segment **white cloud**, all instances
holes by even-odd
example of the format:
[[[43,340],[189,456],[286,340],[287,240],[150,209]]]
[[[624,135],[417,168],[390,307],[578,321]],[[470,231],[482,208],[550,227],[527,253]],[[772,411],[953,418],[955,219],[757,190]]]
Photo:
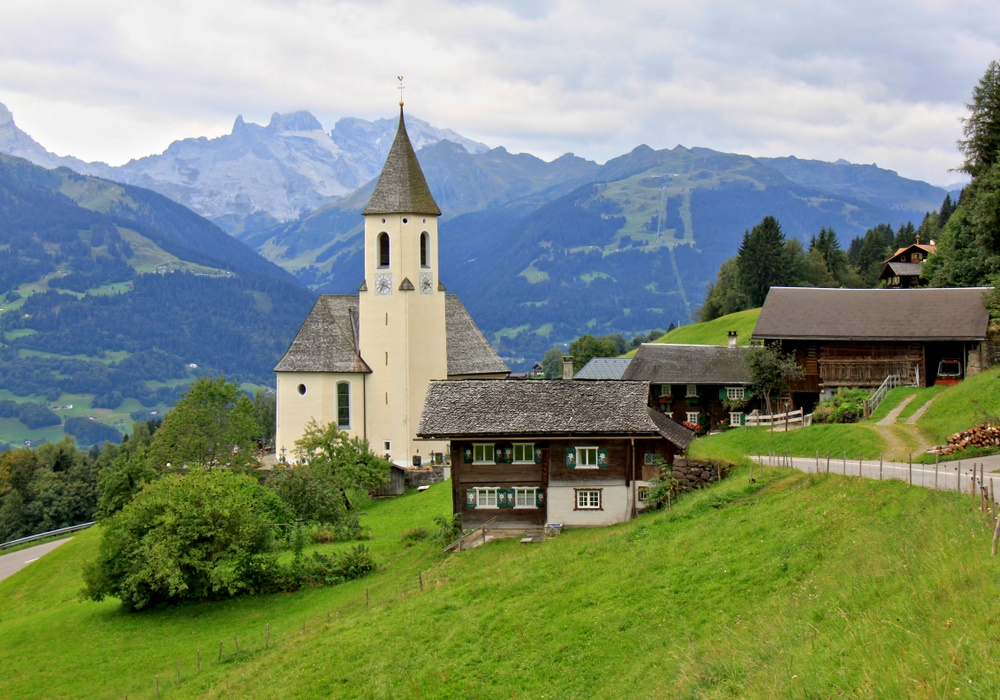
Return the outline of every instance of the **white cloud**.
[[[1000,11],[995,2],[971,1],[958,10],[946,1],[887,0],[879,3],[779,0],[773,2],[624,0],[612,4],[595,0],[518,1],[406,0],[185,0],[138,2],[123,0],[8,0],[0,6],[0,100],[11,108],[19,125],[52,151],[115,163],[160,151],[173,139],[227,133],[236,115],[264,123],[273,111],[311,110],[329,128],[339,116],[382,117],[394,113],[396,74],[404,74],[408,112],[474,139],[551,158],[568,151],[602,162],[644,143],[658,149],[681,144],[763,155],[785,155],[870,162],[937,183],[951,182],[960,159],[954,147],[970,91],[991,59],[1000,58]]]

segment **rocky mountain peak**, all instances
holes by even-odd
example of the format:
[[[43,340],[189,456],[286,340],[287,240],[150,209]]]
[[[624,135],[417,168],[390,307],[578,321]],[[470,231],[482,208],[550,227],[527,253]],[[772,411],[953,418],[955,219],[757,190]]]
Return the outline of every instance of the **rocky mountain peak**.
[[[14,124],[13,115],[9,110],[4,104],[0,103],[0,126],[12,125]]]
[[[323,127],[313,114],[307,111],[298,111],[293,113],[283,114],[275,112],[272,116],[267,128],[270,131],[280,133],[292,131],[323,131]]]

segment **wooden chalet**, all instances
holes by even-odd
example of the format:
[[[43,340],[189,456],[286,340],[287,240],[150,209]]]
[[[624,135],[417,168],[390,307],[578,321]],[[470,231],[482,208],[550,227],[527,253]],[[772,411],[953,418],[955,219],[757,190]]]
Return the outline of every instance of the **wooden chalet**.
[[[599,526],[630,520],[642,505],[643,489],[656,474],[654,463],[658,456],[671,464],[675,455],[684,451],[695,434],[647,405],[649,383],[632,381],[582,381],[560,380],[512,381],[465,380],[432,382],[427,393],[418,435],[424,439],[450,440],[454,513],[461,513],[464,527],[472,528],[496,516],[496,528],[529,529],[556,522],[569,526]]]
[[[948,376],[966,377],[984,369],[987,363],[986,340],[989,318],[983,297],[991,288],[845,289],[795,288],[772,287],[766,299],[751,339],[779,345],[786,352],[794,352],[806,375],[792,386],[794,405],[810,407],[819,398],[827,398],[840,387],[878,387],[887,376],[897,374],[916,386],[931,386],[938,378],[939,368],[947,367]]]
[[[886,260],[880,273],[879,280],[885,283],[886,288],[909,288],[927,285],[927,280],[922,277],[922,271],[923,263],[931,253],[936,252],[936,244],[932,241],[928,244],[920,244],[919,236],[916,242],[908,246],[900,248]]]
[[[731,346],[682,345],[654,343],[641,345],[621,379],[647,381],[650,385],[650,405],[679,422],[686,422],[697,425],[706,431],[745,424],[746,412],[754,407],[749,404],[748,388],[751,382],[749,369],[742,357],[744,349],[736,346],[734,341]],[[737,408],[734,403],[744,401],[743,406]]]

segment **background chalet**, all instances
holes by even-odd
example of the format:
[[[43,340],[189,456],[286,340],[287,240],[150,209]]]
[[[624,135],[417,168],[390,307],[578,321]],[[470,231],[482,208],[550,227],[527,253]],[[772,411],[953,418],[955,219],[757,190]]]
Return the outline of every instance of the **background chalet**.
[[[989,354],[986,344],[989,316],[983,297],[991,288],[846,289],[795,288],[771,287],[751,338],[780,345],[785,352],[793,352],[805,370],[805,377],[792,385],[795,405],[810,407],[820,398],[827,398],[840,387],[876,387],[889,375],[898,374],[908,381],[923,386],[933,386],[943,365],[950,375],[971,376],[989,364]]]
[[[647,406],[648,382],[539,380],[529,381],[466,381],[430,383],[418,433],[421,438],[451,441],[453,503],[454,513],[461,513],[466,529],[497,516],[495,527],[532,528],[556,521],[569,526],[597,526],[630,520],[641,506],[641,490],[655,474],[654,459],[659,456],[671,464],[674,455],[686,449],[694,433]]]

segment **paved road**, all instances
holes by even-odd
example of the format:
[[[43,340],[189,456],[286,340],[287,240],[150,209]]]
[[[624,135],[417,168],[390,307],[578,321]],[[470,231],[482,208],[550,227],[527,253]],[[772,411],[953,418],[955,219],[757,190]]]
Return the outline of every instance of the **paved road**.
[[[73,538],[69,537],[64,539],[49,542],[9,554],[0,556],[0,580],[7,578],[50,551]]]
[[[847,456],[791,457],[776,455],[761,455],[757,459],[762,465],[791,467],[807,472],[833,473],[877,479],[897,479],[924,487],[968,493],[982,485],[989,491],[992,481],[994,497],[1000,503],[1000,473],[992,473],[1000,468],[1000,455],[996,455],[944,462],[937,465],[912,464],[895,462],[881,462],[877,460],[861,460]],[[985,468],[981,485],[977,475],[975,487],[972,480],[974,467],[978,475],[980,464]]]

